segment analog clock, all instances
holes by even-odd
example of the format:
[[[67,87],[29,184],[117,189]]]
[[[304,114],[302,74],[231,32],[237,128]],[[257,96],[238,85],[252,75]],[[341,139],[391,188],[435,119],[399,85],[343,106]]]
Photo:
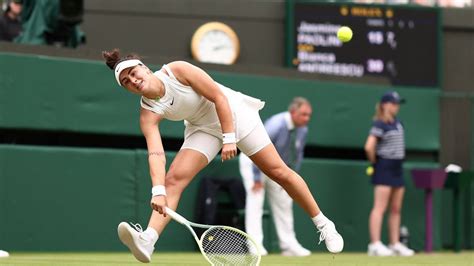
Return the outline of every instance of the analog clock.
[[[234,64],[239,55],[240,47],[239,40],[235,32],[228,26],[219,22],[209,22],[199,27],[194,34],[192,38],[191,45],[192,54],[195,59],[201,62],[221,64]]]

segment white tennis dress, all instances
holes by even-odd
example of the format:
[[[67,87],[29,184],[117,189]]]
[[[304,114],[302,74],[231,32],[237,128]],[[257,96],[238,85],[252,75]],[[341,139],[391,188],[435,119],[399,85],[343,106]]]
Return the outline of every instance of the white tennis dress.
[[[149,99],[143,96],[141,99],[141,107],[156,113],[169,120],[176,121],[184,120],[185,126],[185,138],[187,138],[196,131],[202,131],[218,138],[222,140],[222,131],[214,103],[197,93],[189,86],[184,85],[178,81],[170,69],[167,65],[162,65],[168,75],[161,71],[157,71],[153,74],[162,81],[165,87],[165,94],[161,99],[157,100]],[[264,107],[264,102],[258,99],[243,94],[226,87],[216,82],[219,88],[227,97],[232,112],[237,142],[249,134],[261,120],[257,112]]]

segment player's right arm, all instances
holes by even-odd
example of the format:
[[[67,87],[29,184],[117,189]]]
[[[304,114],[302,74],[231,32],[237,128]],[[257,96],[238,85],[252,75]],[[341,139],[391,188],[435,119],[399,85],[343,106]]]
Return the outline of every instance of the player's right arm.
[[[165,176],[166,172],[165,167],[166,163],[166,159],[158,126],[162,118],[161,116],[149,110],[141,108],[140,115],[140,128],[146,140],[148,152],[148,157],[149,169],[153,188],[154,186],[165,186]],[[151,200],[151,207],[160,213],[165,213],[164,207],[167,207],[166,196],[162,195],[157,196],[153,196]]]
[[[376,147],[378,143],[379,138],[383,137],[384,131],[384,127],[383,123],[379,120],[373,122],[372,128],[370,130],[369,135],[367,139],[365,144],[364,149],[366,153],[368,161],[372,164],[376,164]]]
[[[377,137],[373,135],[369,135],[366,141],[365,146],[364,148],[367,156],[368,161],[372,164],[375,164],[376,160],[376,146],[378,141]]]

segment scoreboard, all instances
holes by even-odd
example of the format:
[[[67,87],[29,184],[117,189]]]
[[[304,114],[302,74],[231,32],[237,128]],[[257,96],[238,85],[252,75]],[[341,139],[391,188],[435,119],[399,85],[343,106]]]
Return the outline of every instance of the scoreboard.
[[[331,75],[352,77],[377,76],[386,78],[393,85],[429,87],[440,87],[440,43],[441,39],[440,12],[438,8],[426,8],[409,6],[350,4],[339,4],[315,2],[296,0],[290,8],[288,34],[290,43],[288,63],[302,72],[308,72]],[[337,30],[342,26],[349,26],[354,33],[351,42],[343,43],[337,38]]]

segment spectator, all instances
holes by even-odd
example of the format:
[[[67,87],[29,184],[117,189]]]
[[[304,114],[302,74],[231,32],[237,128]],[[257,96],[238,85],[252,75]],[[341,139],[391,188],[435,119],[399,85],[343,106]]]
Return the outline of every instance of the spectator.
[[[438,5],[442,7],[447,7],[460,8],[471,7],[472,5],[472,1],[470,0],[438,0]]]
[[[85,43],[85,34],[78,28],[82,21],[83,11],[83,2],[76,0],[23,0],[22,24],[23,30],[21,34],[16,38],[15,42],[23,44],[38,45],[50,45],[58,47],[66,47],[75,48],[80,45]]]
[[[246,192],[246,206],[245,225],[247,233],[253,236],[260,246],[263,254],[269,254],[263,246],[262,218],[264,199],[266,190],[274,219],[280,247],[283,256],[307,256],[312,253],[303,247],[298,241],[294,232],[293,211],[293,200],[280,185],[261,172],[251,161],[245,154],[241,153],[239,160],[240,172],[243,179]],[[297,172],[300,168],[303,157],[303,153],[308,129],[307,125],[310,120],[312,112],[311,104],[305,98],[299,97],[295,97],[292,101],[287,111],[272,116],[265,123],[265,128],[269,135],[276,149],[286,164],[292,169]]]
[[[369,223],[370,238],[371,242],[368,246],[368,256],[390,256],[394,255],[407,256],[412,256],[415,252],[399,242],[399,238],[402,202],[405,190],[404,185],[402,164],[405,154],[404,128],[401,122],[397,117],[400,106],[404,101],[396,91],[389,91],[384,93],[376,107],[374,121],[365,145],[365,150],[369,161],[373,166],[372,171],[367,171],[372,177],[372,183],[374,186],[374,204],[370,214]],[[390,203],[390,215],[388,223],[389,229],[389,239],[390,243],[389,247],[385,246],[381,241],[381,229],[384,213]]]
[[[3,12],[4,12],[0,18],[0,41],[8,41],[10,42],[20,34],[22,28],[21,21],[21,17],[20,17],[22,9],[22,0],[5,0],[2,6]]]

